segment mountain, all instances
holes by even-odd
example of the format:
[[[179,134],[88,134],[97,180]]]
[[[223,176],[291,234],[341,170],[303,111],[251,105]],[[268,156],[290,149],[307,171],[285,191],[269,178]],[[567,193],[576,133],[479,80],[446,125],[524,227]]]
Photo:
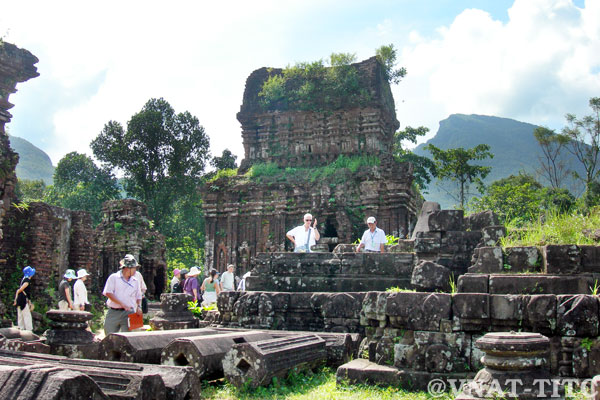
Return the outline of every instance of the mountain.
[[[51,185],[53,179],[54,167],[49,156],[45,152],[24,139],[19,137],[9,135],[10,144],[12,149],[19,154],[19,162],[16,168],[16,174],[19,179],[36,180],[42,179],[46,185]]]
[[[496,180],[523,172],[531,174],[537,178],[543,185],[547,183],[535,172],[539,167],[539,158],[542,154],[540,147],[533,135],[533,131],[538,126],[510,119],[491,116],[477,115],[452,114],[447,119],[440,121],[440,126],[435,136],[427,142],[416,147],[414,153],[423,156],[431,156],[424,148],[428,144],[432,144],[439,148],[444,149],[462,147],[466,149],[471,148],[479,144],[490,144],[490,151],[495,158],[476,162],[478,165],[491,166],[492,170],[484,182],[488,184]],[[438,185],[433,180],[424,196],[426,200],[439,202],[443,208],[452,208],[457,203]],[[573,157],[569,155],[568,161],[572,167],[578,165]],[[574,183],[570,181],[567,188],[575,190]],[[445,183],[442,187],[451,188],[450,183]]]

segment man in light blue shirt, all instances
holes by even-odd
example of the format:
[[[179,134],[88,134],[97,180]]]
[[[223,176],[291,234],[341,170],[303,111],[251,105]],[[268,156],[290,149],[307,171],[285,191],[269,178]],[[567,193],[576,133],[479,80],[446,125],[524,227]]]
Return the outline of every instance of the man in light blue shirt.
[[[106,335],[120,331],[125,332],[129,330],[128,320],[128,315],[134,313],[142,315],[142,311],[140,306],[142,298],[142,294],[140,282],[135,276],[136,268],[138,265],[137,261],[133,255],[127,254],[120,262],[120,270],[110,275],[106,282],[103,293],[108,298],[107,302],[108,310],[105,318],[104,329]]]
[[[360,252],[363,246],[365,248],[365,252],[379,252],[383,253],[385,250],[385,245],[387,241],[385,233],[383,230],[376,227],[376,219],[372,216],[367,219],[367,224],[369,228],[364,233],[359,244],[356,249],[356,252]]]

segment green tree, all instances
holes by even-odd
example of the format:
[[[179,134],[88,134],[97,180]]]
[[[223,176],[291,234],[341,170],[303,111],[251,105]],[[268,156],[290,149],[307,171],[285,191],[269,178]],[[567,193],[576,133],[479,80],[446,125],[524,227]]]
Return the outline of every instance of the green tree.
[[[393,43],[389,45],[384,45],[376,50],[376,56],[377,60],[381,62],[384,67],[384,70],[389,83],[398,84],[407,72],[404,67],[396,68],[397,60],[397,53],[395,49]]]
[[[599,171],[600,143],[600,97],[594,97],[589,100],[589,105],[594,113],[579,119],[573,114],[566,114],[567,126],[563,128],[562,133],[570,139],[566,149],[574,155],[583,167],[585,171],[585,176],[581,176],[574,171],[574,176],[584,182],[586,186],[586,192],[589,192],[591,184],[595,181],[598,176]]]
[[[64,156],[59,162],[55,170],[53,178],[53,185],[48,188],[45,199],[50,203],[74,210],[82,210],[90,212],[93,221],[96,225],[102,218],[102,202],[120,197],[120,189],[117,181],[109,169],[97,167],[93,160],[88,155],[72,152]]]
[[[412,162],[414,169],[414,182],[418,185],[420,189],[425,189],[430,183],[435,174],[435,163],[430,159],[426,157],[417,155],[411,151],[403,148],[402,143],[407,141],[416,144],[417,138],[426,135],[429,129],[425,127],[414,128],[407,126],[404,130],[396,132],[394,136],[394,146],[393,150],[395,159],[400,162]]]
[[[46,190],[46,186],[43,180],[36,180],[18,179],[15,190],[17,198],[21,201],[27,202],[38,201],[43,201],[45,194]]]
[[[491,210],[499,216],[500,220],[506,223],[510,221],[522,226],[525,222],[536,220],[544,212],[552,209],[567,213],[575,203],[575,198],[566,189],[548,188],[542,186],[532,175],[522,173],[518,175],[514,175],[492,182],[484,191],[484,195],[480,197],[473,197],[469,203],[469,209],[476,212],[487,210]]]
[[[127,131],[119,122],[111,121],[107,123],[97,138],[92,141],[91,146],[95,156],[109,167],[121,170],[125,176],[125,189],[128,194],[147,204],[150,218],[154,220],[158,229],[165,234],[176,229],[171,226],[178,221],[174,217],[179,201],[190,196],[193,198],[207,162],[210,158],[209,149],[209,139],[199,121],[187,111],[177,114],[167,101],[161,98],[150,99],[138,113],[134,114],[127,124]]]
[[[538,127],[533,132],[534,136],[541,148],[543,156],[538,156],[540,163],[540,168],[538,171],[543,177],[547,179],[552,188],[560,188],[569,172],[564,159],[562,156],[562,151],[569,142],[569,138],[565,135],[561,134],[556,134],[554,131],[544,127]]]
[[[425,149],[431,152],[434,161],[436,166],[435,171],[436,177],[440,180],[450,180],[457,183],[458,189],[458,196],[448,192],[454,199],[460,202],[460,208],[464,209],[470,185],[474,183],[476,184],[480,193],[483,189],[483,184],[482,180],[490,173],[491,167],[469,164],[470,161],[477,160],[482,160],[488,158],[493,158],[493,154],[489,152],[490,146],[486,144],[480,144],[470,149],[456,148],[445,150],[440,149],[430,143]]]
[[[220,157],[214,156],[210,162],[211,166],[213,166],[216,170],[231,169],[236,169],[237,165],[236,161],[237,157],[229,149],[225,149]]]

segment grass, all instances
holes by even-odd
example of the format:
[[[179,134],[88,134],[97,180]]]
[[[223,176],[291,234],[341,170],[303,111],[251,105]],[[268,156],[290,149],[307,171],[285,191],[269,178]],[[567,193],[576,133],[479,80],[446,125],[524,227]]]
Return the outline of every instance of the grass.
[[[507,235],[500,240],[503,247],[522,246],[541,246],[549,244],[565,244],[588,245],[596,244],[591,235],[586,235],[586,231],[591,233],[600,228],[600,208],[595,208],[587,215],[577,212],[569,214],[561,214],[557,212],[549,212],[535,221],[519,226],[519,221],[510,221],[506,224],[507,230]]]
[[[336,385],[335,371],[329,368],[324,367],[313,373],[292,373],[284,380],[278,380],[267,387],[261,387],[255,390],[245,389],[238,389],[222,380],[215,383],[204,383],[201,392],[204,399],[224,400],[231,399],[258,399],[329,400],[337,399],[374,400],[391,400],[395,399],[416,400],[423,400],[432,398],[423,392],[410,392],[394,387],[383,387],[364,385]],[[439,399],[450,399],[450,396],[444,396]]]
[[[327,180],[332,178],[338,181],[342,181],[346,179],[347,175],[354,174],[364,167],[371,167],[380,165],[380,158],[373,156],[355,156],[351,157],[340,155],[334,162],[325,166],[309,168],[302,167],[294,168],[293,167],[281,168],[276,163],[258,163],[253,165],[248,171],[245,176],[250,179],[258,182],[277,181],[307,181],[314,182],[322,180]]]

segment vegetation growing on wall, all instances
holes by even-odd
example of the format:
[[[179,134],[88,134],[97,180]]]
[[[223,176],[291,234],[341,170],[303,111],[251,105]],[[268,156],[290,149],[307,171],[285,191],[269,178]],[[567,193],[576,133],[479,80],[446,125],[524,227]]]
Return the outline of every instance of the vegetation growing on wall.
[[[269,77],[263,84],[259,94],[261,107],[266,110],[286,110],[293,109],[307,111],[330,111],[348,107],[359,107],[366,106],[371,99],[371,94],[360,82],[358,69],[351,64],[356,61],[356,55],[348,53],[332,53],[327,62],[320,60],[312,62],[302,62],[285,68],[278,74],[269,69]],[[396,59],[396,51],[392,45],[379,47],[376,52],[377,59],[382,64],[385,76],[390,83],[398,83],[407,71],[403,68],[395,69]]]

